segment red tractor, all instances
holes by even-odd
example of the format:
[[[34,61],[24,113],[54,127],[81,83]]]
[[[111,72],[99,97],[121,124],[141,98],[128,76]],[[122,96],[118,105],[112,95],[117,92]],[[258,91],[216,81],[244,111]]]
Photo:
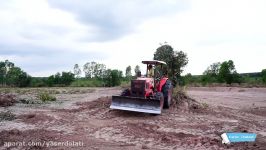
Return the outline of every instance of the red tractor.
[[[115,109],[131,111],[142,112],[154,114],[161,114],[162,108],[169,108],[171,103],[173,88],[171,81],[167,78],[166,73],[162,73],[163,69],[163,65],[166,65],[166,63],[162,61],[153,60],[151,61],[142,61],[142,63],[147,65],[146,76],[142,76],[139,72],[137,79],[131,80],[131,88],[125,90],[118,96],[112,96],[112,102],[110,108]],[[153,75],[149,77],[149,74],[153,67],[155,69]]]

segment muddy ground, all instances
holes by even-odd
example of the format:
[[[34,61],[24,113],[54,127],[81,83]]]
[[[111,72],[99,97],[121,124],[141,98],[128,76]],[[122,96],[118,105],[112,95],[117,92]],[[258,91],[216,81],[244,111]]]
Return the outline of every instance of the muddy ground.
[[[212,87],[210,88],[202,87],[187,88],[187,94],[192,98],[198,101],[203,107],[197,108],[191,108],[185,103],[177,108],[173,107],[163,111],[162,115],[155,116],[147,114],[114,110],[109,110],[111,95],[120,94],[121,88],[61,88],[39,89],[25,89],[1,90],[2,93],[13,93],[18,101],[14,106],[0,107],[0,113],[7,112],[12,114],[10,119],[2,119],[0,122],[0,149],[109,149],[113,150],[136,149],[239,149],[266,149],[266,88],[252,88]],[[225,132],[251,132],[257,134],[256,142],[252,143],[238,143],[227,145],[222,145],[220,135]],[[36,99],[36,93],[45,90],[56,96],[57,101],[53,102],[39,103],[35,103]],[[25,100],[31,103],[24,103]]]

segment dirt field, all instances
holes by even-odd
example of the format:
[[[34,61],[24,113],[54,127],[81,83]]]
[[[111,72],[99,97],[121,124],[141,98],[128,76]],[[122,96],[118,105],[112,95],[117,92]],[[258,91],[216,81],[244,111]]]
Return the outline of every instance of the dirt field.
[[[62,88],[40,89],[15,89],[7,92],[14,93],[19,102],[12,106],[6,107],[0,107],[0,112],[10,112],[15,115],[13,120],[0,120],[0,149],[103,149],[119,150],[130,149],[211,149],[266,149],[266,88],[244,88],[216,87],[208,88],[198,87],[187,89],[188,95],[202,104],[203,108],[190,109],[186,103],[177,108],[173,107],[163,111],[162,115],[154,116],[148,114],[113,110],[109,110],[111,95],[120,93],[121,88]],[[222,145],[220,135],[225,132],[251,132],[257,134],[256,142],[252,143],[238,143],[227,145]],[[46,103],[22,103],[24,99],[35,102],[36,93],[42,90],[47,90],[56,96],[57,101]]]

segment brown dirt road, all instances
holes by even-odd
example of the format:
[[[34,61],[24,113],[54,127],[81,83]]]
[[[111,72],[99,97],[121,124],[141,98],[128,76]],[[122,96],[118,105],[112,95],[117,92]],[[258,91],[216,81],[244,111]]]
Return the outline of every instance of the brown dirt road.
[[[25,104],[17,103],[16,105],[4,108],[0,108],[0,111],[4,111],[9,110],[18,116],[14,121],[0,121],[0,149],[101,149],[122,150],[127,149],[213,149],[266,149],[266,89],[218,87],[206,88],[197,87],[188,89],[187,94],[202,103],[205,109],[199,110],[190,110],[185,105],[179,108],[172,108],[163,111],[162,115],[154,116],[148,114],[113,110],[109,110],[111,95],[120,93],[121,89],[117,88],[101,88],[87,91],[81,93],[73,94],[64,93],[56,94],[58,101],[47,104]],[[250,132],[257,133],[257,139],[255,143],[240,143],[228,145],[222,145],[220,135],[225,132]],[[19,96],[24,97],[33,95],[27,93]]]

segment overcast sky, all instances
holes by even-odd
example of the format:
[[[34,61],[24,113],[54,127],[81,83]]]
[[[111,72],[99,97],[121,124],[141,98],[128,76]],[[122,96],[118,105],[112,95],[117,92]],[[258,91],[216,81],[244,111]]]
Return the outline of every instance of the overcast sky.
[[[211,64],[215,62],[228,60],[230,59],[234,61],[237,71],[241,73],[248,72],[256,72],[260,71],[266,67],[266,1],[262,0],[165,0],[55,0],[0,0],[0,61],[7,59],[11,61],[33,76],[48,76],[57,72],[66,71],[72,71],[74,64],[78,63],[82,67],[86,62],[94,61],[106,64],[108,68],[124,70],[130,64],[134,69],[134,65],[140,65],[143,70],[145,66],[140,64],[141,60],[151,60],[155,51],[160,45],[166,41],[176,50],[181,50],[188,54],[189,62],[184,73],[201,74]]]

